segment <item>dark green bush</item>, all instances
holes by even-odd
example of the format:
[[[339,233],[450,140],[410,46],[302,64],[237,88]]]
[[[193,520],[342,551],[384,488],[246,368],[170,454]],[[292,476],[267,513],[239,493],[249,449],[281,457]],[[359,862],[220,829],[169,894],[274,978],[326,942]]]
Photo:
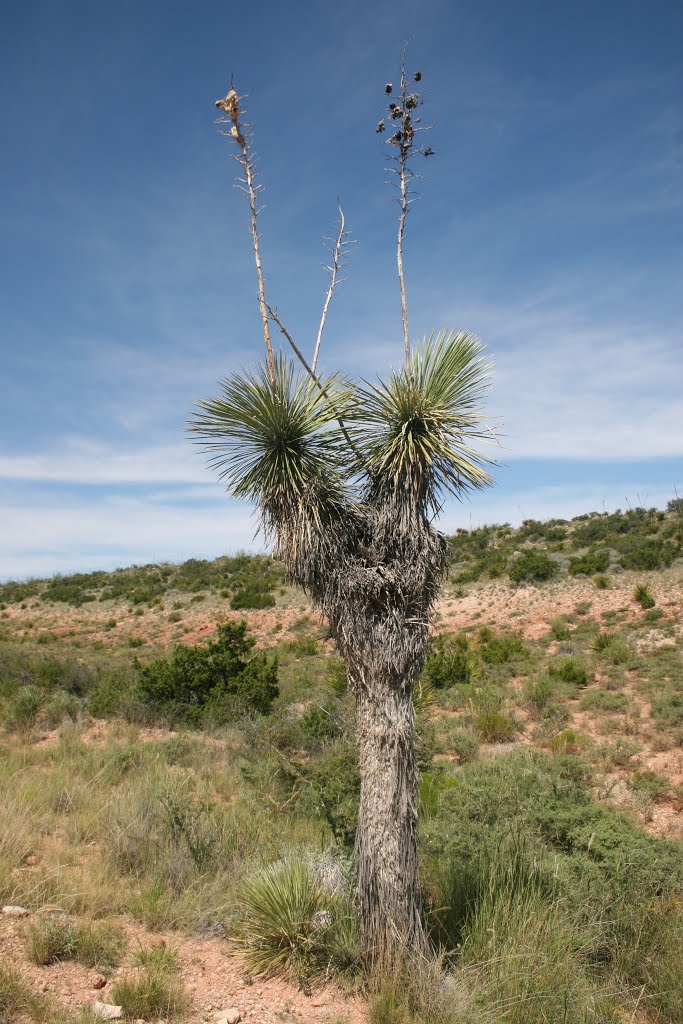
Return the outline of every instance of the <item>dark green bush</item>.
[[[255,641],[247,635],[247,623],[241,622],[219,626],[216,640],[195,646],[176,645],[170,659],[157,659],[146,665],[136,662],[139,677],[138,691],[142,700],[153,709],[174,719],[195,722],[208,718],[215,721],[226,721],[246,713],[268,714],[278,693],[277,678],[277,660],[262,654],[255,656],[251,653]]]
[[[599,542],[604,542],[608,539],[610,530],[606,519],[602,517],[598,517],[582,523],[574,528],[572,536],[572,543],[575,548],[581,548],[589,546]]]
[[[319,744],[334,739],[340,735],[341,729],[336,709],[332,706],[314,704],[306,710],[299,721],[300,728],[306,738],[315,744]]]
[[[515,731],[512,722],[508,716],[496,710],[484,710],[477,716],[474,723],[476,732],[483,741],[491,743],[508,742],[514,739]]]
[[[298,768],[296,788],[301,795],[301,804],[303,809],[309,808],[327,822],[336,840],[345,846],[352,847],[355,839],[360,793],[360,776],[355,745],[340,742],[326,754]]]
[[[568,684],[580,687],[585,687],[589,685],[590,677],[585,663],[576,657],[568,657],[560,661],[551,662],[549,668],[550,675],[560,679]]]
[[[520,635],[513,632],[497,632],[489,627],[482,627],[477,633],[478,646],[477,648],[482,659],[487,665],[499,665],[527,657],[528,651]]]
[[[259,609],[274,607],[276,602],[274,596],[269,591],[255,584],[249,584],[236,591],[233,595],[230,602],[230,607],[234,610]]]
[[[620,562],[623,568],[642,571],[651,571],[670,566],[679,553],[676,547],[669,542],[657,539],[645,539],[632,547],[622,555]]]
[[[4,608],[5,603],[20,603],[25,601],[29,598],[36,596],[40,593],[43,587],[42,581],[36,580],[29,580],[31,581],[19,582],[11,581],[0,585],[0,602]]]
[[[598,548],[580,557],[570,559],[569,566],[569,574],[574,575],[583,574],[589,576],[601,573],[608,569],[610,560],[609,551],[605,548]]]
[[[434,637],[430,645],[430,649],[426,659],[423,672],[425,680],[437,689],[444,689],[461,684],[471,684],[476,676],[477,661],[466,633],[452,634],[444,634]]]
[[[652,715],[662,726],[669,727],[678,727],[683,726],[683,692],[669,691],[657,699],[652,702]]]
[[[508,569],[508,574],[515,583],[530,582],[542,582],[551,579],[559,573],[559,567],[557,563],[541,552],[535,551],[526,551],[519,557],[510,561]]]
[[[102,572],[94,572],[92,573],[77,573],[64,577],[58,576],[49,581],[42,594],[44,600],[67,603],[75,607],[79,607],[85,603],[97,600],[97,593],[106,581],[107,574]]]
[[[628,817],[592,799],[586,766],[579,757],[563,755],[559,742],[556,755],[522,752],[464,766],[439,795],[438,813],[422,817],[423,879],[436,907],[441,908],[436,916],[437,935],[449,950],[461,941],[463,930],[478,912],[493,861],[504,864],[512,887],[543,893],[551,905],[559,898],[583,931],[584,957],[595,968],[623,970],[626,979],[645,986],[644,998],[674,1002],[671,992],[659,992],[656,972],[649,978],[643,963],[656,949],[651,926],[671,905],[679,906],[683,887],[683,847],[679,843],[650,836]],[[638,945],[640,952],[627,963],[623,953]],[[661,1018],[669,1023],[680,1019],[674,1014]]]

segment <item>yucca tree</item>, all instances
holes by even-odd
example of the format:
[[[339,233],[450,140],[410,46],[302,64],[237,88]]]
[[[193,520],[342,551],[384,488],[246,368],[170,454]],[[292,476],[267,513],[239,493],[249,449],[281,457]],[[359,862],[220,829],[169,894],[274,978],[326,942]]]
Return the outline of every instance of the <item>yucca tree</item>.
[[[425,939],[417,860],[417,774],[415,762],[413,688],[424,663],[432,610],[447,566],[446,545],[434,522],[447,493],[460,497],[491,482],[479,444],[492,438],[482,419],[481,406],[491,372],[478,339],[464,332],[443,331],[410,349],[401,255],[409,180],[401,178],[398,246],[406,362],[386,380],[375,383],[340,377],[320,379],[314,368],[345,239],[343,216],[330,267],[331,279],[311,366],[265,299],[255,223],[256,199],[249,137],[241,122],[240,101],[233,88],[219,103],[229,135],[237,142],[243,185],[249,199],[262,313],[281,329],[300,363],[275,352],[265,329],[266,359],[255,370],[233,374],[222,380],[217,398],[199,403],[190,428],[232,495],[250,500],[259,510],[262,527],[293,583],[303,587],[325,618],[345,665],[356,704],[361,793],[356,845],[359,916],[364,947],[372,958],[422,943]],[[408,95],[403,58],[402,87],[404,138]],[[406,174],[408,152],[398,153],[396,174]]]

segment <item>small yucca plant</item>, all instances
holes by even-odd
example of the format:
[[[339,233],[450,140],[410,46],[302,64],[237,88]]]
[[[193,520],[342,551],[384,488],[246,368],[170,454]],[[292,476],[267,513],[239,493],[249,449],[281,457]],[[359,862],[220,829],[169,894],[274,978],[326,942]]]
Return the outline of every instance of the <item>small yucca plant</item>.
[[[332,959],[343,967],[358,958],[358,935],[354,915],[341,898],[325,891],[304,861],[291,859],[265,866],[243,884],[240,891],[240,901],[243,913],[240,932],[234,941],[234,946],[250,971],[257,975],[284,975],[301,982],[317,970],[324,970]]]
[[[617,633],[601,632],[594,637],[589,646],[589,650],[597,656],[615,665],[622,664],[628,661],[631,655],[631,648],[628,642],[624,637]]]
[[[643,610],[654,608],[656,604],[654,596],[650,588],[647,584],[638,584],[635,588],[633,596],[634,600],[639,604]]]

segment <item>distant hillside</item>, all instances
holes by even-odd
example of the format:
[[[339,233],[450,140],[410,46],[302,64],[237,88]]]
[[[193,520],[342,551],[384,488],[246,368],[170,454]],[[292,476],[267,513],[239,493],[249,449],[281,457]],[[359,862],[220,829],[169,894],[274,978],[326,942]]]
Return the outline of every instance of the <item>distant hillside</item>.
[[[627,569],[645,571],[666,568],[683,555],[683,499],[675,498],[668,503],[666,510],[637,508],[611,513],[589,513],[570,520],[554,519],[546,521],[526,520],[516,529],[507,524],[494,524],[471,530],[461,529],[448,538],[451,576],[456,584],[507,577],[515,583],[540,582],[567,574],[593,576]],[[121,569],[112,572],[96,571],[0,585],[0,605],[20,604],[29,599],[65,603],[76,608],[88,602],[116,600],[152,607],[174,591],[180,594],[213,593],[229,601],[232,609],[265,608],[275,606],[274,592],[284,584],[284,568],[270,557],[240,554],[208,560],[191,559],[180,564],[152,564]]]
[[[590,576],[624,570],[648,571],[666,568],[683,555],[683,499],[675,498],[668,502],[666,510],[635,508],[622,512],[584,514],[571,520],[553,519],[547,521],[525,520],[517,530],[507,524],[486,526],[473,530],[459,530],[449,539],[450,557],[456,583],[467,583],[483,578],[495,579],[507,576],[514,582],[538,582],[565,574]]]
[[[240,554],[232,557],[223,556],[210,561],[191,559],[180,564],[151,564],[120,569],[110,572],[100,571],[81,573],[25,582],[10,582],[0,585],[0,605],[21,603],[29,599],[64,603],[76,607],[95,601],[124,600],[133,605],[155,606],[169,593],[190,594],[213,592],[229,600],[233,608],[261,608],[274,606],[273,590],[283,584],[284,569],[269,557]]]

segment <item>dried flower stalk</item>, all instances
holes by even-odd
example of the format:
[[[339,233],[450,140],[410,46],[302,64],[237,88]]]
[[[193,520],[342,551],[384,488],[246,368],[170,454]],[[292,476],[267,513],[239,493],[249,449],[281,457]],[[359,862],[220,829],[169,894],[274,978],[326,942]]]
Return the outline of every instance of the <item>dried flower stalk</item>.
[[[236,142],[239,148],[239,154],[236,159],[244,171],[244,185],[240,186],[247,196],[251,215],[251,233],[257,273],[259,301],[269,374],[271,383],[275,383],[274,357],[270,335],[270,329],[260,251],[260,238],[257,228],[257,219],[258,215],[257,198],[261,188],[255,184],[254,158],[249,141],[249,133],[247,129],[243,130],[240,120],[240,108],[238,95],[232,84],[225,98],[216,101],[215,106],[224,112],[227,117],[218,119],[220,124],[232,123],[230,130],[222,133]]]

